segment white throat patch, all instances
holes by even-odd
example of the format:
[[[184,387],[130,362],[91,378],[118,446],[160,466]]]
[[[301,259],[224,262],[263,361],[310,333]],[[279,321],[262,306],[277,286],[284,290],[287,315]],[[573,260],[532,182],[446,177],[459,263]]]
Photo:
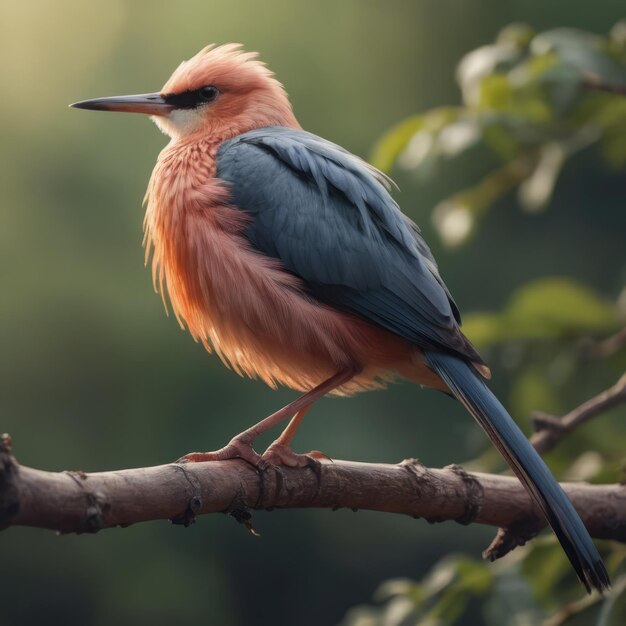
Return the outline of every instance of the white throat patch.
[[[203,120],[203,106],[195,109],[174,109],[167,117],[161,116],[152,116],[151,119],[159,128],[162,132],[171,137],[177,137],[192,133],[200,126]]]

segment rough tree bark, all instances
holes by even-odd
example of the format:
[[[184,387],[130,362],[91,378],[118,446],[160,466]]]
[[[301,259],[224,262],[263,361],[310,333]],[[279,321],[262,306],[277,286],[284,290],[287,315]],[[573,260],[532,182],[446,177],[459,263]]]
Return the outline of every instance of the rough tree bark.
[[[391,465],[337,461],[322,461],[318,473],[310,468],[273,468],[260,472],[239,460],[181,465],[176,464],[98,473],[69,472],[51,473],[19,465],[10,452],[10,438],[5,437],[0,458],[0,527],[31,526],[64,532],[88,532],[150,520],[167,519],[186,525],[192,523],[196,515],[215,512],[228,513],[252,530],[251,511],[260,509],[313,507],[335,509],[344,507],[406,514],[432,522],[453,520],[462,524],[478,523],[504,527],[529,524],[538,529],[546,524],[517,479],[513,477],[465,472],[459,465],[430,470],[414,459]],[[564,487],[594,537],[626,541],[626,486],[565,483]]]

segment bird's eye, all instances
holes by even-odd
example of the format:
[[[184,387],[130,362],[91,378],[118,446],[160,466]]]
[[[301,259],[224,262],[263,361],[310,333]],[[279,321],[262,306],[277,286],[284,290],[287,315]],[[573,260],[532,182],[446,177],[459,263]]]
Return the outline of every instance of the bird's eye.
[[[206,102],[211,102],[215,100],[219,94],[218,88],[212,85],[208,85],[199,89],[199,94],[201,101]]]

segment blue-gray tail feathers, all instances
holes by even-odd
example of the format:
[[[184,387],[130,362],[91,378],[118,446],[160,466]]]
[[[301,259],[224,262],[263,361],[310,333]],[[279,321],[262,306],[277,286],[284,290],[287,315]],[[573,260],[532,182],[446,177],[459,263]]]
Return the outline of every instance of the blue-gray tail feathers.
[[[476,419],[541,509],[557,537],[582,583],[589,593],[592,587],[602,591],[610,586],[609,576],[585,526],[566,495],[541,458],[502,405],[469,364],[457,357],[447,354],[427,351],[425,355],[428,364],[444,381],[452,393]]]

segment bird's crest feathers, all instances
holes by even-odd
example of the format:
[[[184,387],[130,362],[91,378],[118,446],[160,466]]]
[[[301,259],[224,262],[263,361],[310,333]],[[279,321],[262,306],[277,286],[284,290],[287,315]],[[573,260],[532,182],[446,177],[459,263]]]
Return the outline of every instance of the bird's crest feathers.
[[[211,86],[217,88],[219,96],[207,106],[200,106],[190,109],[175,110],[167,117],[153,119],[165,133],[173,137],[198,136],[212,137],[218,143],[228,138],[255,128],[276,125],[299,128],[299,124],[295,118],[285,89],[263,62],[259,61],[256,52],[245,52],[240,44],[226,44],[221,46],[209,45],[188,60],[181,63],[162,88],[161,95],[165,97],[197,92],[205,87]]]
[[[249,89],[265,84],[269,81],[283,88],[271,72],[262,61],[258,60],[258,52],[244,52],[242,44],[230,43],[218,46],[213,43],[205,47],[188,60],[183,61],[173,73],[162,89],[162,93],[180,93],[197,89],[208,84],[224,85],[228,88],[245,87]]]

